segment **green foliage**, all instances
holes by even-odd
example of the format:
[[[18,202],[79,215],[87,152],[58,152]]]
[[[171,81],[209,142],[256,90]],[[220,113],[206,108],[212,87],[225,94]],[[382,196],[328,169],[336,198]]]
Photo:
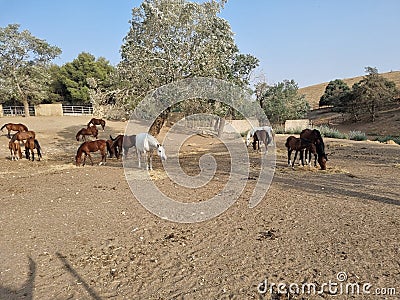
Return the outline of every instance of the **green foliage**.
[[[148,92],[169,83],[190,77],[201,76],[227,80],[244,86],[248,84],[251,71],[258,65],[258,59],[248,54],[240,54],[233,38],[233,33],[228,22],[224,19],[217,16],[223,8],[225,1],[208,1],[201,3],[178,0],[163,1],[159,0],[144,0],[140,6],[133,9],[130,29],[121,48],[121,62],[118,67],[120,78],[125,81],[131,96],[129,101],[135,106]],[[211,101],[204,107],[205,102],[194,102],[191,104],[199,107],[190,109],[205,112],[212,109],[214,105]],[[219,109],[221,114],[230,114],[229,109]],[[182,106],[180,110],[185,111],[190,108]]]
[[[96,87],[100,86],[106,88],[111,86],[111,76],[115,70],[113,66],[104,58],[101,57],[97,59],[91,54],[83,52],[75,59],[71,62],[65,64],[58,69],[54,69],[55,79],[52,84],[52,90],[53,94],[58,95],[61,100],[65,103],[74,104],[83,104],[90,103],[90,89],[88,79],[92,78],[96,80]]]
[[[61,50],[58,47],[49,45],[46,41],[36,38],[28,30],[20,31],[20,25],[16,24],[11,24],[4,28],[0,28],[0,98],[3,102],[9,99],[17,99],[24,104],[26,110],[30,102],[35,103],[40,102],[47,97],[48,86],[50,82],[49,69],[51,60],[61,54]]]
[[[348,86],[343,80],[339,79],[335,79],[335,80],[328,82],[330,83],[326,86],[324,94],[321,97],[319,102],[319,106],[331,105],[336,107],[340,106],[341,100],[344,97],[350,92],[350,88]]]
[[[351,140],[359,141],[363,141],[367,140],[367,137],[365,133],[360,131],[350,131],[348,137]]]
[[[353,95],[350,102],[351,107],[350,111],[353,115],[355,120],[358,120],[360,116],[368,116],[373,123],[375,121],[377,112],[393,104],[395,96],[397,96],[398,92],[394,82],[390,81],[379,75],[376,68],[367,67],[365,71],[369,73],[361,81],[353,85],[352,92]]]
[[[376,138],[376,141],[378,141],[382,143],[386,143],[387,141],[392,140],[396,143],[400,145],[400,136],[394,137],[396,136],[387,135],[389,136],[381,136]]]
[[[278,83],[273,86],[269,86],[262,84],[256,85],[256,97],[264,111],[270,122],[276,124],[282,124],[289,119],[299,119],[304,117],[310,109],[310,105],[306,100],[304,95],[298,94],[298,85],[292,80],[285,80],[285,81]]]
[[[319,130],[322,136],[333,138],[342,139],[347,139],[348,137],[346,134],[342,133],[337,129],[326,125],[322,125],[318,127],[315,128]]]

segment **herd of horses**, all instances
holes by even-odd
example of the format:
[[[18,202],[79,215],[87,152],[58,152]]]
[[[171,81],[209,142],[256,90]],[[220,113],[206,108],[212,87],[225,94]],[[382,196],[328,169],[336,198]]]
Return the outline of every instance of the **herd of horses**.
[[[8,131],[7,135],[9,139],[9,148],[11,155],[11,160],[15,160],[22,159],[21,142],[25,145],[25,155],[26,159],[34,161],[35,160],[34,149],[38,150],[37,151],[38,160],[42,159],[42,154],[40,145],[37,139],[36,140],[36,135],[34,131],[28,129],[26,125],[20,123],[16,124],[12,123],[7,123],[0,128],[1,132],[5,127]],[[11,131],[17,131],[12,137],[11,135]]]
[[[76,141],[84,140],[78,148],[75,158],[75,162],[77,166],[84,166],[88,156],[93,166],[93,160],[90,153],[99,151],[101,155],[100,165],[106,163],[107,153],[110,158],[115,156],[118,160],[121,157],[127,157],[130,148],[135,147],[138,159],[138,165],[141,169],[141,156],[144,156],[146,164],[146,169],[152,170],[152,159],[154,150],[163,161],[167,159],[164,147],[158,141],[155,137],[147,133],[139,133],[135,135],[117,135],[114,139],[110,134],[110,140],[98,139],[98,124],[104,130],[106,123],[103,119],[92,118],[89,122],[86,127],[79,130],[76,135]],[[317,167],[317,160],[322,170],[326,170],[327,155],[325,152],[325,145],[322,137],[319,131],[315,129],[305,129],[300,133],[300,137],[290,136],[287,139],[285,145],[287,149],[288,165],[293,168],[298,154],[300,152],[300,162],[304,167],[304,156],[308,164],[311,164],[311,154],[314,154],[314,166]],[[38,161],[42,156],[41,148],[34,131],[28,129],[26,125],[22,124],[7,123],[0,128],[3,132],[4,127],[8,130],[9,148],[11,155],[11,160],[17,160],[22,158],[21,141],[25,147],[25,157],[29,160],[35,160],[34,149],[37,151]],[[274,143],[274,133],[271,126],[265,126],[261,127],[255,127],[248,131],[245,142],[248,147],[251,143],[255,151],[261,151],[261,145],[265,145],[265,153],[268,153],[268,146]],[[87,140],[87,136],[91,136],[96,140]],[[292,162],[291,155],[294,150],[295,154]],[[17,131],[11,137],[11,131]]]

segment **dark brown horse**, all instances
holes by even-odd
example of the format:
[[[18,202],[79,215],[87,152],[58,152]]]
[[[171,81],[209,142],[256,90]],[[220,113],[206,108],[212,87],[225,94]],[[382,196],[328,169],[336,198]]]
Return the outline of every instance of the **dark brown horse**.
[[[319,163],[322,170],[326,170],[326,155],[324,154],[319,155],[317,151],[317,148],[315,144],[308,140],[307,139],[297,138],[293,136],[289,136],[286,141],[285,145],[288,150],[288,165],[293,167],[294,169],[294,164],[296,160],[298,152],[300,152],[300,159],[303,166],[304,166],[304,163],[303,150],[308,150],[309,152],[314,154],[315,158],[314,164],[316,167],[317,156],[318,154],[318,163]],[[293,162],[291,162],[291,153],[296,150]]]
[[[39,142],[34,138],[31,137],[27,139],[25,143],[25,153],[26,159],[34,161],[35,159],[34,153],[34,149],[36,149],[39,162],[42,157],[41,148]],[[30,154],[31,152],[31,156]]]
[[[116,157],[119,158],[123,153],[124,157],[126,157],[128,153],[129,149],[136,146],[136,135],[119,135],[115,138],[114,138],[110,135],[111,140],[113,140],[112,148],[114,149]]]
[[[26,125],[19,123],[18,124],[12,123],[6,123],[8,124],[4,124],[0,129],[2,132],[4,128],[6,128],[8,132],[7,136],[9,137],[7,138],[11,138],[10,133],[12,131],[16,131],[20,132],[24,131],[28,131],[28,129]]]
[[[20,143],[19,141],[11,141],[10,139],[9,144],[9,148],[11,155],[11,160],[15,160],[22,159],[22,154],[21,150]]]
[[[107,149],[107,142],[104,140],[96,140],[94,141],[88,141],[81,144],[77,151],[76,157],[75,158],[77,167],[78,166],[80,166],[82,159],[82,154],[84,154],[84,158],[82,164],[82,166],[84,166],[86,161],[86,157],[88,156],[90,160],[92,165],[93,165],[93,161],[91,156],[90,153],[100,151],[102,158],[101,163],[100,161],[99,165],[104,164],[106,163]]]
[[[256,130],[253,135],[253,149],[259,151],[260,151],[260,142],[262,142],[265,146],[266,150],[266,154],[268,150],[267,147],[267,146],[270,142],[270,137],[267,131],[265,130]]]
[[[91,124],[96,126],[97,125],[101,125],[101,126],[104,132],[104,130],[106,122],[102,119],[92,118],[87,125],[88,128]]]
[[[15,141],[20,141],[27,140],[29,138],[35,138],[36,135],[34,131],[21,131],[23,132],[18,132],[16,133],[12,136],[10,141],[14,142]]]
[[[317,153],[322,156],[326,156],[325,151],[325,146],[321,133],[316,129],[304,129],[300,134],[300,138],[305,139],[315,144]],[[305,156],[308,161],[312,160],[311,159],[311,153],[310,153],[306,150]]]
[[[76,140],[79,141],[81,136],[83,141],[86,141],[86,136],[92,136],[97,139],[98,135],[98,131],[96,127],[94,125],[87,128],[82,128],[81,131],[80,129],[76,135]]]

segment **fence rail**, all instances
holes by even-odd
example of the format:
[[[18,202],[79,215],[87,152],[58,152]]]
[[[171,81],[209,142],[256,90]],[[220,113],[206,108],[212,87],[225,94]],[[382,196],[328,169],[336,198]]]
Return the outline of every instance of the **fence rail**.
[[[93,107],[91,106],[72,106],[64,105],[62,106],[63,110],[63,115],[89,115],[93,114]]]
[[[24,106],[4,106],[3,109],[3,115],[6,116],[21,116],[25,115],[25,111]],[[35,114],[35,110],[34,106],[29,106],[29,112],[30,116],[34,116]]]

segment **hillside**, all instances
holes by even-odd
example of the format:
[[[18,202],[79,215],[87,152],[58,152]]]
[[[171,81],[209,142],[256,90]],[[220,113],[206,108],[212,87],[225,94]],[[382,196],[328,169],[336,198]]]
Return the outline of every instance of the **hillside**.
[[[314,109],[318,108],[320,98],[324,93],[325,89],[329,82],[323,83],[302,88],[299,89],[299,93],[306,95],[306,98],[309,102],[313,110]],[[393,72],[382,73],[380,74],[389,80],[395,82],[397,87],[400,88],[400,71],[391,71]],[[364,76],[360,76],[358,77],[341,79],[351,88],[353,84],[361,80]],[[341,78],[334,78],[331,80],[339,79]]]

